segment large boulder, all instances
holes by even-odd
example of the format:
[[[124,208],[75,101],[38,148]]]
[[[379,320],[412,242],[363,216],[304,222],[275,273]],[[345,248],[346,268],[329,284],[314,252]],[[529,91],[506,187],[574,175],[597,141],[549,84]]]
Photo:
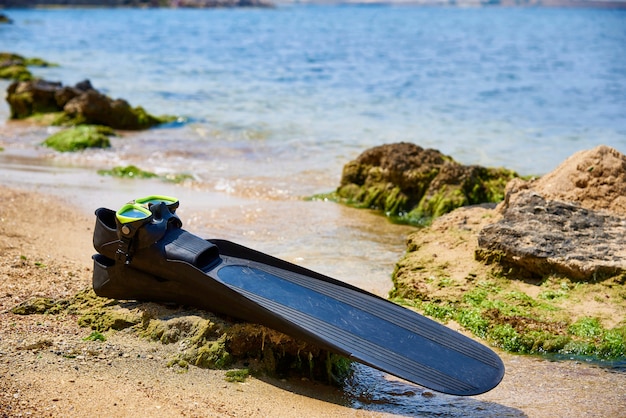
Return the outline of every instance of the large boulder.
[[[374,147],[365,151],[355,160],[345,165],[337,195],[349,204],[381,210],[388,215],[416,222],[439,216],[461,206],[490,202],[498,202],[502,200],[506,183],[517,175],[514,171],[482,167],[477,165],[465,166],[436,150],[422,148],[414,144],[402,142]]]
[[[591,150],[578,152],[561,164],[557,169],[538,180],[528,181],[514,180],[507,186],[506,199],[496,208],[502,215],[500,220],[483,228],[478,237],[479,248],[476,252],[477,258],[484,260],[497,260],[502,264],[513,266],[530,276],[543,277],[553,274],[560,274],[576,280],[600,280],[626,271],[626,156],[607,146],[600,146]]]

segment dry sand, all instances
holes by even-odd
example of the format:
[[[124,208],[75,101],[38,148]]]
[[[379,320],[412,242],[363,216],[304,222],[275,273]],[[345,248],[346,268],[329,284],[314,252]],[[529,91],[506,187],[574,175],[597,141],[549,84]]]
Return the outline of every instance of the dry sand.
[[[277,417],[349,417],[438,415],[447,416],[527,416],[536,417],[574,416],[626,417],[626,374],[574,362],[555,363],[533,358],[502,354],[507,370],[504,380],[497,388],[486,394],[471,398],[448,397],[415,388],[415,395],[410,398],[399,395],[394,398],[397,407],[372,404],[365,411],[350,404],[357,396],[322,384],[296,379],[249,378],[245,383],[229,383],[224,380],[224,372],[191,367],[187,373],[179,373],[165,365],[174,347],[145,340],[123,332],[109,334],[106,342],[84,341],[90,330],[79,327],[73,315],[15,315],[9,311],[12,307],[35,296],[66,297],[90,286],[93,220],[86,214],[74,211],[60,198],[0,187],[3,199],[0,209],[0,417],[34,416],[73,417],[98,416],[127,417],[220,417],[224,416]],[[421,409],[420,402],[432,404],[432,398],[440,400],[438,406]]]

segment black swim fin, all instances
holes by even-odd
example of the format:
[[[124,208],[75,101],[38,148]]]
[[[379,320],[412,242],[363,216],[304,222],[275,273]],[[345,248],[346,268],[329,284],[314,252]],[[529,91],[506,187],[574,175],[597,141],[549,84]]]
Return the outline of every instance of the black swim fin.
[[[162,204],[156,220],[133,231],[134,238],[130,240],[121,233],[113,211],[101,208],[96,211],[97,218],[94,233],[94,245],[99,254],[94,256],[94,289],[98,295],[120,299],[132,299],[181,303],[265,325],[287,334],[316,344],[321,347],[433,390],[454,395],[476,395],[490,390],[500,382],[504,374],[504,364],[492,350],[459,333],[414,312],[355,287],[293,264],[225,240],[204,240],[183,230],[176,216],[170,216]]]

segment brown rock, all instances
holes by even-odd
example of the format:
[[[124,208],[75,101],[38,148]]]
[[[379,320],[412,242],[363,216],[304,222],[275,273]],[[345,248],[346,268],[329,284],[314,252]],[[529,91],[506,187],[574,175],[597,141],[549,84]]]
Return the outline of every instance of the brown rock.
[[[556,169],[533,183],[532,188],[547,199],[579,203],[582,207],[595,210],[607,210],[621,216],[626,216],[626,157],[615,149],[607,146],[602,145],[590,150],[580,151],[567,159]]]
[[[626,157],[610,147],[600,146],[591,150],[579,152],[570,157],[555,170],[538,180],[526,182],[517,179],[508,183],[505,201],[497,207],[502,216],[499,221],[483,228],[478,237],[477,257],[483,259],[499,259],[501,263],[517,267],[531,275],[542,277],[555,273],[564,275],[577,280],[596,280],[626,272],[626,214],[624,200],[626,189]]]
[[[11,110],[11,118],[16,119],[21,119],[39,113],[57,112],[61,110],[57,104],[55,96],[57,90],[61,87],[61,83],[42,80],[15,82],[10,85],[7,90],[7,97],[6,99],[10,106]]]
[[[11,119],[24,119],[38,113],[65,112],[55,123],[75,124],[89,124],[102,125],[117,129],[139,130],[146,129],[164,122],[167,118],[160,118],[150,115],[141,107],[132,108],[129,103],[122,99],[114,100],[94,89],[88,80],[83,81],[72,87],[63,87],[61,83],[42,80],[15,82],[7,90],[7,100],[11,109]]]

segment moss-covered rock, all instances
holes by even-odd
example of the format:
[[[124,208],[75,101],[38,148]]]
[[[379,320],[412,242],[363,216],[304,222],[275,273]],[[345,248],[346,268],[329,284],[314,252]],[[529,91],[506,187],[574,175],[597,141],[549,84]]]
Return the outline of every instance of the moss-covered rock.
[[[98,124],[109,126],[116,129],[137,130],[146,129],[164,122],[164,120],[149,114],[141,107],[131,107],[127,101],[120,99],[113,100],[95,90],[89,90],[69,100],[63,107],[63,110],[67,116],[69,121],[76,123]]]
[[[33,115],[63,111],[59,107],[56,100],[55,95],[56,90],[61,87],[61,83],[38,80],[23,82],[14,82],[8,87],[6,99],[10,107],[10,117],[13,119],[23,119]]]
[[[35,117],[40,114],[54,113],[55,115],[51,123],[55,125],[74,125],[87,124],[107,126],[115,129],[132,130],[141,130],[172,121],[174,117],[169,116],[159,117],[151,115],[141,107],[133,107],[126,101],[122,99],[112,99],[94,89],[88,80],[79,83],[72,87],[64,86],[60,83],[41,80],[31,80],[29,81],[17,81],[8,86],[6,99],[10,106],[10,114],[12,119],[23,119]]]
[[[24,65],[16,64],[6,65],[0,66],[0,78],[24,81],[33,80],[33,75]]]
[[[54,66],[55,65],[40,58],[27,58],[17,54],[6,52],[0,52],[0,78],[9,79],[20,81],[31,81],[34,77],[27,67],[31,66],[42,67]]]
[[[180,348],[174,356],[167,361],[167,365],[184,371],[190,366],[205,368],[228,368],[240,363],[246,364],[247,372],[263,373],[275,376],[297,375],[331,383],[340,383],[350,372],[350,360],[331,353],[311,344],[291,337],[263,326],[246,323],[234,323],[207,312],[194,310],[171,309],[154,303],[147,303],[123,306],[116,301],[96,296],[92,289],[87,289],[68,299],[54,300],[47,298],[32,299],[12,309],[13,313],[25,315],[34,314],[68,314],[76,316],[80,326],[88,327],[97,332],[128,330],[138,336],[163,344],[176,344]]]
[[[40,297],[31,299],[20,304],[11,309],[12,313],[19,315],[42,314],[49,311],[57,304],[53,299]]]
[[[379,146],[367,150],[354,160],[344,166],[341,182],[335,194],[341,201],[351,205],[381,210],[387,215],[400,220],[418,224],[446,213],[458,207],[489,202],[498,202],[503,199],[506,182],[519,175],[510,170],[461,165],[449,157],[435,150],[422,148],[412,143],[397,143]]]
[[[47,138],[42,144],[61,152],[68,152],[82,150],[88,148],[106,148],[110,147],[109,136],[117,135],[112,129],[103,126],[79,125],[56,133]]]

